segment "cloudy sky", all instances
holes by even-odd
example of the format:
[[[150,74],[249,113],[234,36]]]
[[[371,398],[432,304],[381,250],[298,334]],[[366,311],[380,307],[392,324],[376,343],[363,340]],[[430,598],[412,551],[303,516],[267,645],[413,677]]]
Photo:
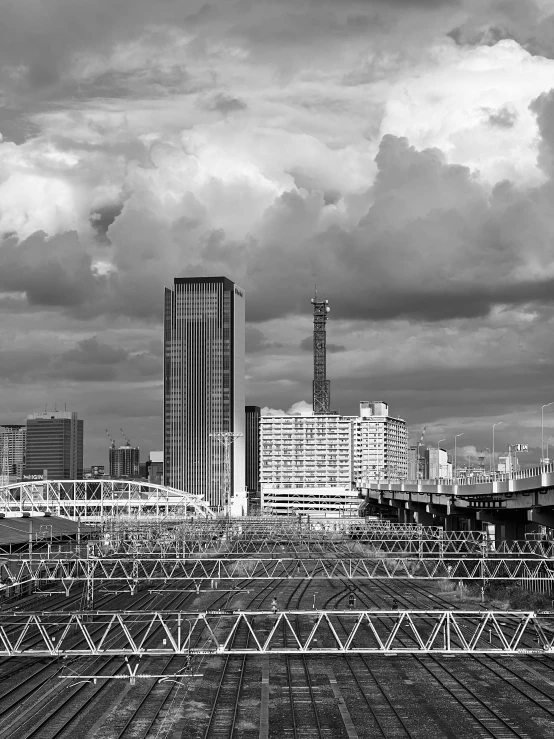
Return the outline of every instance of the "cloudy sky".
[[[497,452],[516,442],[531,444],[530,462],[540,455],[541,406],[554,399],[554,0],[117,0],[2,0],[0,42],[0,422],[21,422],[29,412],[65,404],[85,419],[85,464],[107,462],[105,427],[121,440],[120,427],[145,450],[161,448],[161,324],[163,289],[174,277],[225,273],[247,291],[247,402],[281,410],[311,400],[311,304],[314,283],[331,304],[329,371],[334,409],[353,414],[360,399],[387,400],[392,413],[407,419],[413,441],[427,424],[427,440],[452,448],[454,433],[468,450],[491,447],[494,422]],[[545,410],[545,437],[554,445],[554,406]]]

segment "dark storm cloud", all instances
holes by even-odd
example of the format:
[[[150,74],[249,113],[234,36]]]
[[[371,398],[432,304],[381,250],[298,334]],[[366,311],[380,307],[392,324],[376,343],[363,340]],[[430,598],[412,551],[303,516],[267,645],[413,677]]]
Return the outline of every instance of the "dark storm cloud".
[[[533,0],[504,0],[500,2],[482,3],[481,7],[474,8],[465,21],[446,34],[454,40],[456,44],[477,46],[482,45],[493,46],[501,40],[508,39],[516,41],[530,53],[548,58],[554,58],[554,14],[544,18],[538,4]]]
[[[269,342],[263,332],[252,326],[247,325],[245,333],[245,349],[247,353],[254,353],[261,352],[272,349],[283,348],[282,344],[278,342]]]
[[[325,289],[334,313],[340,317],[381,320],[403,317],[413,320],[437,321],[461,317],[485,317],[495,305],[549,304],[554,300],[554,282],[551,277],[523,276],[526,262],[550,261],[550,251],[542,246],[550,242],[554,225],[550,206],[552,185],[521,191],[508,182],[498,184],[490,197],[466,167],[447,164],[440,150],[417,151],[404,139],[385,135],[376,158],[379,172],[368,198],[371,204],[358,226],[349,233],[336,225],[300,246],[288,237],[287,225],[309,217],[309,201],[296,192],[283,195],[273,208],[281,228],[279,237],[251,256],[249,265],[255,284],[248,285],[250,321],[262,321],[279,314],[305,312],[306,293],[314,274]],[[551,157],[542,167],[551,172],[554,141],[554,96],[542,96],[535,105],[543,143],[543,158]],[[279,282],[264,279],[264,275],[274,275],[278,270],[282,276]]]
[[[96,277],[91,270],[92,259],[83,249],[75,233],[66,233],[48,240],[45,234],[38,232],[19,244],[13,239],[9,239],[0,245],[0,292],[24,292],[30,305],[46,306],[65,308],[81,306],[94,298],[102,282],[102,278]]]
[[[533,101],[529,107],[533,113],[537,116],[537,122],[540,132],[538,165],[552,178],[554,175],[554,89],[549,92],[541,94],[537,99]]]
[[[226,114],[245,110],[248,107],[246,103],[242,100],[224,93],[219,93],[203,103],[204,110],[215,111]]]
[[[109,244],[110,242],[107,233],[109,227],[121,212],[123,205],[116,202],[116,204],[110,204],[98,209],[92,213],[89,219],[96,232],[96,238],[101,243]]]
[[[159,377],[161,370],[160,356],[144,351],[132,353],[126,349],[113,346],[100,341],[95,336],[79,341],[74,348],[61,352],[55,345],[55,339],[51,342],[54,346],[42,346],[38,348],[6,350],[0,351],[0,379],[15,383],[27,383],[57,381],[86,382],[101,382],[122,381],[133,383]]]
[[[516,111],[510,110],[505,107],[493,112],[491,112],[488,117],[488,122],[493,126],[501,128],[512,128],[517,120],[517,115]]]
[[[104,365],[116,365],[127,359],[129,355],[127,351],[104,344],[100,343],[96,337],[82,340],[75,349],[70,350],[61,355],[61,363],[71,362],[71,363],[87,365],[91,364]]]

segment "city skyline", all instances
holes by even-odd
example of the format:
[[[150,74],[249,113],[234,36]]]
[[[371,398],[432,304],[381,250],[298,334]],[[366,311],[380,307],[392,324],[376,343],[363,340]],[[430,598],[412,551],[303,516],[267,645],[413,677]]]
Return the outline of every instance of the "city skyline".
[[[226,274],[247,292],[246,403],[283,410],[311,400],[311,299],[314,284],[332,307],[327,338],[333,410],[354,414],[359,398],[383,398],[408,423],[412,444],[426,425],[429,444],[462,433],[457,448],[490,449],[494,422],[498,454],[514,443],[529,444],[528,463],[539,461],[542,406],[554,400],[550,369],[554,354],[552,288],[554,116],[552,20],[546,2],[523,0],[519,3],[425,0],[258,3],[245,18],[240,2],[212,2],[208,13],[194,0],[163,4],[163,12],[140,0],[95,12],[97,0],[86,4],[59,2],[45,15],[14,7],[0,27],[0,92],[4,105],[0,120],[0,423],[18,423],[47,404],[75,409],[86,422],[85,466],[108,463],[104,428],[125,428],[144,453],[162,448],[162,288],[176,277]],[[545,440],[554,446],[554,408],[544,412]]]

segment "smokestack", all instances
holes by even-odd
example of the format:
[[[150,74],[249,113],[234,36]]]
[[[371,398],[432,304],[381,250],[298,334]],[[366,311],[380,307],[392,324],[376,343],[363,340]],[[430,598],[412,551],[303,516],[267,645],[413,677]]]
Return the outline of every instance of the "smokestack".
[[[328,319],[328,314],[330,310],[327,300],[317,301],[317,290],[315,296],[311,301],[313,305],[313,318],[314,322],[313,335],[313,350],[314,366],[313,389],[313,410],[314,414],[330,414],[330,381],[326,379],[326,323]]]

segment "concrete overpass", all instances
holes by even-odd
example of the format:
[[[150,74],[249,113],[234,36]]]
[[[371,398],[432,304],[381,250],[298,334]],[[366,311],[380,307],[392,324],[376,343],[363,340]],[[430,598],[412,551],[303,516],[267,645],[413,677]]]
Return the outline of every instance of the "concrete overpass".
[[[397,519],[399,523],[416,523],[428,526],[441,524],[447,531],[466,530],[482,530],[484,525],[494,524],[497,541],[523,539],[527,535],[538,531],[541,525],[554,530],[554,464],[532,469],[517,473],[475,476],[471,478],[454,480],[450,479],[401,481],[369,481],[361,488],[365,500],[361,512],[365,514],[378,513],[387,518]]]

